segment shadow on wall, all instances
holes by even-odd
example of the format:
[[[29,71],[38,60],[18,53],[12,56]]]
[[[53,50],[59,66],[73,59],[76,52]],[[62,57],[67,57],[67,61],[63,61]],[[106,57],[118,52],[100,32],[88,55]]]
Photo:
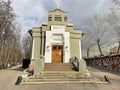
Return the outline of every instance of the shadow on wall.
[[[25,69],[29,67],[30,62],[30,58],[28,59],[23,59],[22,66],[23,69]]]

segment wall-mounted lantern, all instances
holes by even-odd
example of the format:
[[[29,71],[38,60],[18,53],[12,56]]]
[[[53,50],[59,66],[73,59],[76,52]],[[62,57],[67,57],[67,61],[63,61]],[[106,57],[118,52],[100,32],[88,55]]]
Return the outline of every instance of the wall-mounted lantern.
[[[69,46],[64,47],[67,49],[68,47]]]
[[[48,49],[50,46],[47,46]]]

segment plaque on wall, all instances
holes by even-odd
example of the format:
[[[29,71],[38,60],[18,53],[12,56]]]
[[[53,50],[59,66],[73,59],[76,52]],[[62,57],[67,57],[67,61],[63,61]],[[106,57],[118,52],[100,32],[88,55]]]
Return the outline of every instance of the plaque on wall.
[[[65,30],[65,26],[61,25],[51,25],[51,30],[59,30],[57,31],[61,30],[59,31],[63,30],[64,31]]]

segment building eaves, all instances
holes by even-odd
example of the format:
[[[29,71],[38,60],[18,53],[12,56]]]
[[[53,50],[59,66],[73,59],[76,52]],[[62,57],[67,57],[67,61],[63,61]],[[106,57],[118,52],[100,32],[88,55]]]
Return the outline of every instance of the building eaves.
[[[65,13],[68,13],[60,9],[56,9],[48,12],[52,12],[59,11]]]

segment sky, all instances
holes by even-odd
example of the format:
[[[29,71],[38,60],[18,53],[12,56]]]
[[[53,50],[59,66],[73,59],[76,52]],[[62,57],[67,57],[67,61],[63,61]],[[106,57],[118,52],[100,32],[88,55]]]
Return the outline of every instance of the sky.
[[[49,11],[56,9],[56,6],[59,5],[61,10],[68,12],[68,22],[73,23],[75,28],[79,29],[83,29],[85,28],[85,24],[86,20],[96,14],[100,14],[101,15],[105,14],[109,12],[110,4],[111,4],[111,0],[13,0],[12,3],[13,8],[15,13],[16,13],[17,17],[17,21],[20,25],[24,31],[27,31],[33,27],[40,27],[42,22],[47,22],[48,12]]]

